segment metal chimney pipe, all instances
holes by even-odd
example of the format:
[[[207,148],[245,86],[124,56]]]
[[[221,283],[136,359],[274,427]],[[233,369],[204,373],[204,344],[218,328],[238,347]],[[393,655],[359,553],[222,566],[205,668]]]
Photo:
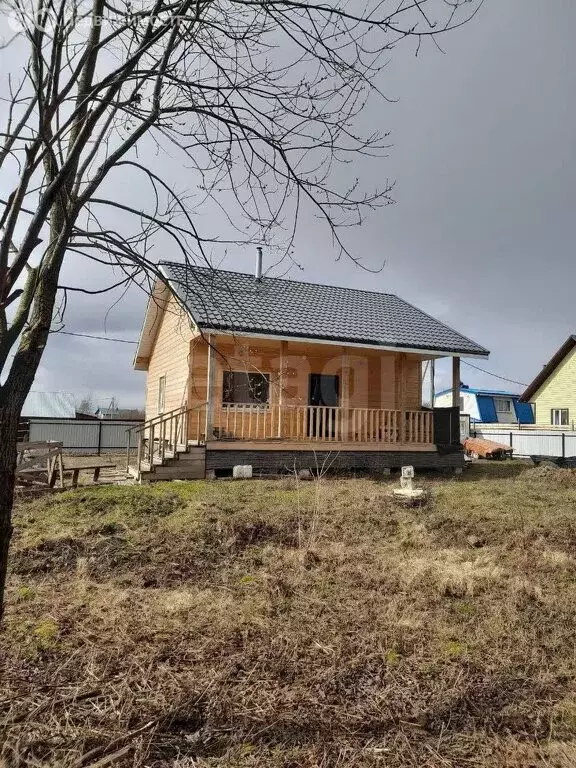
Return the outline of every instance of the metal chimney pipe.
[[[262,247],[258,245],[257,250],[257,258],[256,262],[255,279],[260,282],[262,278]]]

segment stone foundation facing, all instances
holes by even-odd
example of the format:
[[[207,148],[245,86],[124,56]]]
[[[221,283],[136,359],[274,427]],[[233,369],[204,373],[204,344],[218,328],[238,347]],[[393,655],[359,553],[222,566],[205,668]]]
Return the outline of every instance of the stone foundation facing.
[[[206,470],[230,470],[236,465],[251,465],[254,470],[263,470],[275,473],[284,473],[307,468],[328,467],[332,470],[367,470],[377,472],[387,469],[396,469],[406,465],[411,465],[420,470],[442,469],[447,470],[462,469],[465,463],[462,446],[451,446],[436,452],[412,452],[404,451],[398,452],[350,451],[346,452],[308,451],[206,450]]]

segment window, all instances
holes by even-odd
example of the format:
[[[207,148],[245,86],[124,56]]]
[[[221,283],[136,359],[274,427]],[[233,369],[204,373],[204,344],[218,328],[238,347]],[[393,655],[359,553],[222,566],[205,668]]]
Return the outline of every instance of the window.
[[[495,398],[494,402],[495,404],[495,409],[497,413],[511,413],[512,409],[512,403],[510,399],[499,398]]]
[[[165,402],[166,378],[166,375],[159,377],[158,398],[158,414],[162,414],[164,412]]]
[[[465,403],[464,398],[463,396],[460,396],[460,411],[463,412],[465,407]]]
[[[267,404],[269,401],[269,374],[252,373],[228,371],[224,371],[223,386],[223,404],[235,404],[254,405]]]
[[[551,421],[552,425],[559,426],[569,426],[569,409],[551,409]]]

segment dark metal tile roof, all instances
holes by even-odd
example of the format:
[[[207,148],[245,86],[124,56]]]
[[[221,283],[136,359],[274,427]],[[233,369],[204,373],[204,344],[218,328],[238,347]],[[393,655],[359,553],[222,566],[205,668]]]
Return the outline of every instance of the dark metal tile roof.
[[[395,295],[267,277],[257,281],[253,275],[162,261],[160,268],[172,288],[200,328],[334,341],[353,344],[366,344],[487,356],[488,351]]]

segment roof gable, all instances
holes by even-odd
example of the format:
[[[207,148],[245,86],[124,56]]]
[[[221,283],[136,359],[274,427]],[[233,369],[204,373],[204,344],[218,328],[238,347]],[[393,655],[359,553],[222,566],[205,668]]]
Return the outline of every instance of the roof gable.
[[[426,351],[431,353],[485,356],[489,354],[486,349],[394,295],[383,293],[315,284],[284,279],[264,277],[257,281],[253,275],[162,261],[159,266],[169,285],[201,330],[290,337],[296,339],[310,339],[354,345],[365,345]]]
[[[558,350],[546,365],[541,370],[525,390],[520,399],[521,401],[526,402],[532,398],[542,386],[555,372],[558,367],[576,345],[576,335],[571,335]]]

